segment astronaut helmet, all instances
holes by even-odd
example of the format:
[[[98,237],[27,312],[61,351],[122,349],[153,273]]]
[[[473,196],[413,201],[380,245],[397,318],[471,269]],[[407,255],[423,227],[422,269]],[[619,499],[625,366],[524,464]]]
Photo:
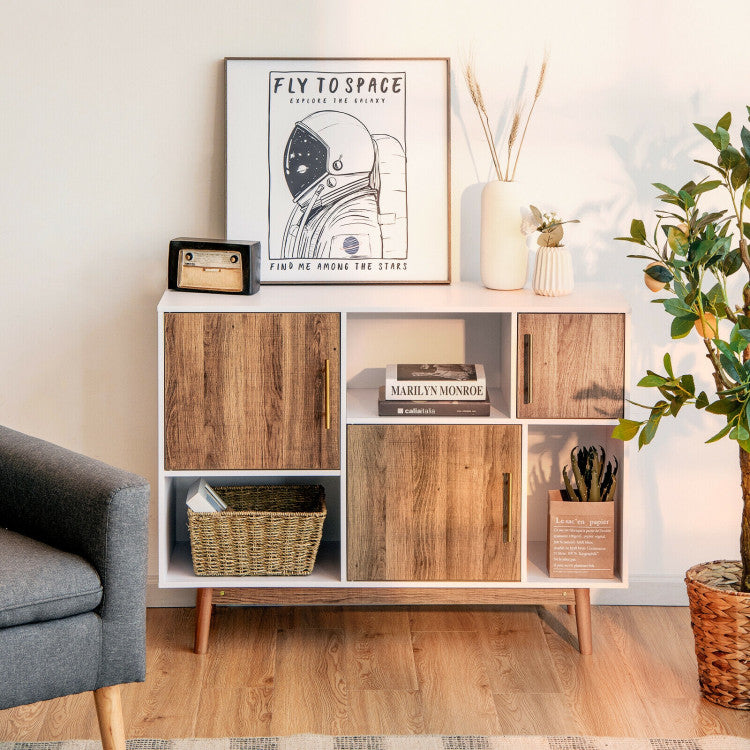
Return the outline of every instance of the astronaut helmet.
[[[313,194],[325,205],[327,196],[344,194],[348,186],[369,178],[375,159],[375,151],[369,130],[359,119],[345,112],[324,110],[312,114],[296,123],[287,142],[284,154],[284,173],[287,185],[295,202],[303,206]]]

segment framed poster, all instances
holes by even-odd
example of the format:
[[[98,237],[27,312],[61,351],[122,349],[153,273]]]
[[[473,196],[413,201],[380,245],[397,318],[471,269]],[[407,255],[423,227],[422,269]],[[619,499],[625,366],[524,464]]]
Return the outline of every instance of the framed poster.
[[[449,283],[450,277],[449,96],[449,61],[445,58],[411,59],[294,59],[226,58],[227,239],[260,240],[262,283]]]

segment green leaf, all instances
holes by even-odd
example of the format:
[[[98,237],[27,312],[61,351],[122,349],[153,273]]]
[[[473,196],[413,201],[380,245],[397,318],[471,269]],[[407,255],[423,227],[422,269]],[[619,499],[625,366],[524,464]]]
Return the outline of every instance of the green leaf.
[[[615,237],[614,239],[616,240],[632,242],[641,245],[645,245],[645,239],[638,239],[631,237]]]
[[[712,130],[707,126],[696,123],[694,123],[694,127],[705,137],[718,149],[721,149],[721,140],[719,136]]]
[[[743,381],[743,378],[737,366],[739,363],[735,360],[733,356],[729,356],[725,354],[722,354],[719,359],[721,366],[725,371],[734,381],[739,383]]]
[[[652,183],[654,187],[655,187],[661,190],[665,193],[672,196],[677,196],[677,192],[671,188],[662,183]]]
[[[638,444],[640,448],[650,443],[653,439],[658,428],[661,417],[661,414],[652,412],[650,417],[644,426],[639,436]]]
[[[683,390],[687,391],[691,396],[694,396],[695,390],[695,385],[693,376],[690,374],[686,374],[681,377],[679,381],[681,386]]]
[[[650,373],[649,375],[643,377],[638,383],[638,387],[656,387],[664,385],[667,381],[665,378],[654,373]]]
[[[693,243],[688,254],[688,261],[692,263],[696,263],[702,260],[703,258],[711,255],[713,251],[717,241],[708,237],[697,243]]]
[[[731,112],[727,112],[717,123],[717,129],[721,128],[727,131],[731,125],[732,117]]]
[[[737,165],[741,161],[745,162],[739,151],[730,144],[730,145],[721,151],[719,157],[721,165],[729,169],[730,169]]]
[[[645,226],[642,220],[637,219],[633,219],[630,228],[631,236],[634,240],[639,241],[645,242],[646,238],[646,233]]]
[[[690,317],[691,321],[692,322],[698,319],[698,316],[693,313],[692,309],[687,306],[684,302],[676,298],[669,298],[664,301],[664,307],[666,312],[675,317]]]
[[[741,328],[739,322],[734,326],[730,335],[730,347],[732,351],[738,354],[742,352],[747,347],[750,342],[750,330],[745,328]]]
[[[637,434],[640,426],[645,423],[627,419],[619,418],[619,424],[612,431],[611,437],[626,441],[631,440]]]
[[[681,230],[675,227],[669,226],[671,227],[664,227],[667,231],[667,241],[669,246],[673,251],[678,252],[684,255],[687,244],[687,238]]]
[[[737,190],[742,185],[746,182],[750,173],[750,168],[747,161],[742,160],[732,169],[730,181],[733,189]]]
[[[682,202],[682,204],[688,208],[695,207],[695,201],[690,193],[683,189],[684,190],[680,190],[678,195]]]
[[[750,131],[744,125],[741,130],[741,138],[745,153],[746,161],[750,156]]]
[[[742,266],[742,259],[739,249],[736,249],[729,253],[722,264],[722,270],[725,276],[730,276],[737,272]]]
[[[750,433],[747,428],[739,424],[730,431],[729,436],[731,439],[741,441],[746,441],[750,439]]]
[[[664,368],[667,373],[670,377],[670,378],[674,378],[674,374],[672,366],[671,358],[670,353],[666,352],[663,358],[663,362]]]
[[[707,407],[709,402],[706,394],[703,390],[696,399],[695,406],[698,409],[703,409]]]
[[[730,399],[720,399],[706,406],[706,411],[713,414],[728,415],[737,411],[738,402]]]
[[[719,148],[724,151],[728,146],[730,142],[730,136],[727,130],[721,127],[717,127],[716,134],[719,139]]]
[[[694,196],[710,191],[722,185],[722,182],[719,180],[708,180],[700,182],[693,190],[691,194]],[[735,150],[739,159],[740,157],[739,153]],[[726,149],[721,153],[724,153],[730,149]]]
[[[706,213],[701,216],[695,225],[695,231],[697,232],[722,218],[726,212],[726,210],[722,210],[722,211]]]
[[[669,269],[662,265],[655,265],[644,270],[644,273],[650,277],[660,282],[669,283],[674,277]]]
[[[728,424],[724,427],[717,433],[709,439],[704,442],[708,443],[706,444],[715,442],[719,440],[728,434],[732,428],[732,424]]]
[[[719,166],[713,164],[709,162],[702,160],[696,159],[695,162],[708,167],[718,172],[723,176],[726,174],[726,170]]]
[[[689,317],[685,316],[686,317],[675,317],[671,325],[671,337],[674,339],[678,339],[683,338],[688,335],[693,328],[694,321],[698,318],[694,316]]]

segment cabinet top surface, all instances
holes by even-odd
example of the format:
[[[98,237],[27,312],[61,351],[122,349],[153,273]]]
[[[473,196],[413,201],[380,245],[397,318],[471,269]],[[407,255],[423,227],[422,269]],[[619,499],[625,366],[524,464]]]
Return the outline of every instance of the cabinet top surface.
[[[353,313],[424,312],[516,312],[585,313],[607,312],[626,313],[631,310],[621,291],[596,285],[578,285],[572,294],[561,297],[542,297],[527,289],[508,291],[489,290],[477,282],[455,282],[450,284],[379,285],[262,285],[258,293],[250,296],[173,291],[165,291],[158,306],[159,312],[349,312]]]

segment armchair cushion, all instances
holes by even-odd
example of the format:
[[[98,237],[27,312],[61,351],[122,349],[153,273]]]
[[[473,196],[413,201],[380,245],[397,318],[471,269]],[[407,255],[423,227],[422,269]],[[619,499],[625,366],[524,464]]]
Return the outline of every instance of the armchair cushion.
[[[96,570],[80,556],[62,551],[43,543],[9,530],[0,528],[0,628],[58,619],[91,611],[100,604],[102,597],[102,586]]]

